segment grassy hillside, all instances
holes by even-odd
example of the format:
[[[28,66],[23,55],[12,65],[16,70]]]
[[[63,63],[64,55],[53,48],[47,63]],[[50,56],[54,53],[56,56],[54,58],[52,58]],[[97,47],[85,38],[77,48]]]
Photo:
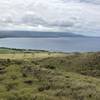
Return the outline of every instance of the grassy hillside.
[[[6,53],[0,53],[0,100],[100,100],[100,53],[73,53],[69,54],[65,53],[60,53],[40,52],[35,52],[37,51],[31,52],[25,52],[23,51],[19,53],[19,51],[14,51],[14,53],[8,53],[8,55],[6,50]]]

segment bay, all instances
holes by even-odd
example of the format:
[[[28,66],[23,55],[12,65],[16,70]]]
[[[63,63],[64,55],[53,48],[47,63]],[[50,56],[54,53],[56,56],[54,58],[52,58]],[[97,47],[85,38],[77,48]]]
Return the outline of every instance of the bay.
[[[90,37],[92,38],[88,37],[62,37],[60,38],[1,38],[0,41],[0,47],[16,48],[22,49],[26,49],[41,50],[57,51],[64,52],[93,52],[100,51],[100,38],[98,37]]]

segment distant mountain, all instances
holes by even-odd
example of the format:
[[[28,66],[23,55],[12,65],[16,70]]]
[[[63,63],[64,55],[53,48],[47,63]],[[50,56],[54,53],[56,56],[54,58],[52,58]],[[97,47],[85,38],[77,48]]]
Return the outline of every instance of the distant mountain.
[[[28,31],[0,31],[0,38],[4,38],[13,37],[83,37],[83,35],[73,34],[74,33],[60,32],[42,32]]]

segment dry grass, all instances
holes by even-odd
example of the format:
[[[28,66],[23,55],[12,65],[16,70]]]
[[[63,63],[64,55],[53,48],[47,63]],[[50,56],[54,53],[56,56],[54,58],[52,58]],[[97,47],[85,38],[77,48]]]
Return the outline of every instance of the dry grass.
[[[19,53],[14,51],[15,53],[7,53],[0,54],[0,100],[100,100],[100,53],[82,53],[84,54],[76,53],[68,54],[60,53],[40,52],[36,53],[38,52],[25,53],[21,52]]]
[[[63,57],[67,55],[68,54],[58,53],[17,53],[13,54],[0,54],[0,59],[27,59],[38,58],[42,59],[42,58],[55,57]]]

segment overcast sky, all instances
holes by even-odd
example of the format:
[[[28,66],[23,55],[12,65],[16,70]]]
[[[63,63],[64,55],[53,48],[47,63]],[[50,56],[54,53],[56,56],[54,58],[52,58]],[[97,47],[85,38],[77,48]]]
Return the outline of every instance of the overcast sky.
[[[91,35],[100,36],[100,0],[0,0],[0,30],[24,30],[43,31],[63,31],[70,32],[87,35]]]

